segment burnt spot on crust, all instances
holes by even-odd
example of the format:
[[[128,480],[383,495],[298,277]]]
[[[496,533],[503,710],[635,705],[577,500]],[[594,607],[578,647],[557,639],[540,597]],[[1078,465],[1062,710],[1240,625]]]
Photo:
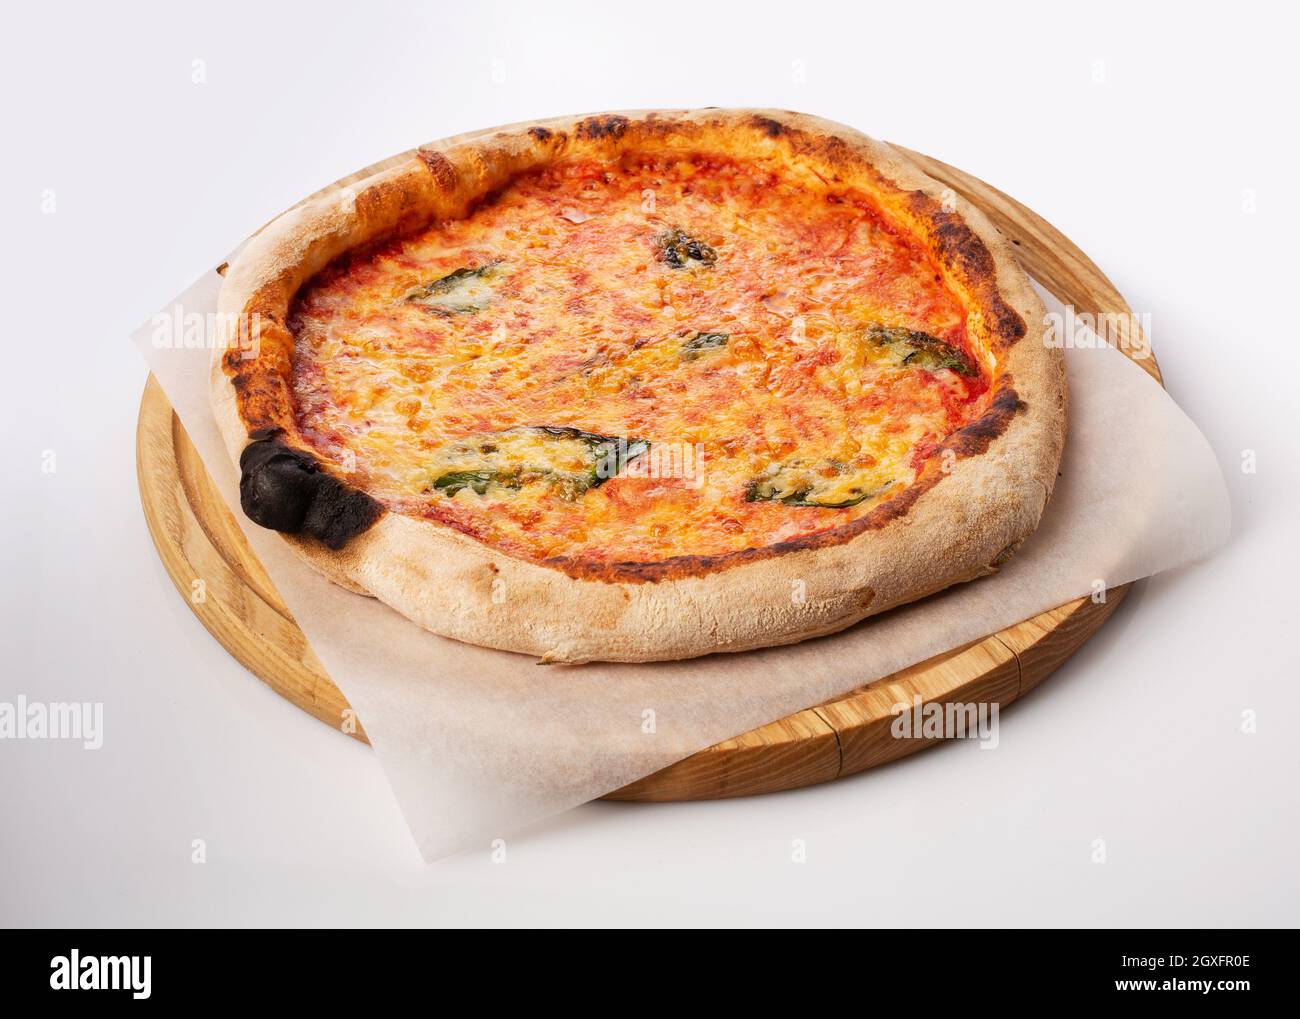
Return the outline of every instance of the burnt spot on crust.
[[[627,132],[630,122],[626,117],[619,115],[608,114],[589,117],[578,123],[576,130],[578,137],[589,140],[598,140],[607,138],[620,139]]]
[[[755,127],[771,138],[779,137],[787,131],[786,126],[772,118],[759,115],[756,115],[751,122]]]
[[[808,156],[820,163],[825,169],[818,172],[839,174],[849,169],[862,168],[863,161],[850,144],[837,135],[815,136],[795,129],[787,128],[784,137],[795,153]]]
[[[991,328],[994,334],[1000,337],[1003,345],[1003,349],[1008,349],[1027,334],[1027,327],[1020,315],[998,298],[991,309],[992,315],[992,323]]]
[[[564,131],[556,130],[537,125],[529,128],[527,132],[528,136],[535,144],[546,147],[553,152],[557,153],[563,150],[569,141],[568,137]]]
[[[230,379],[235,395],[236,405],[250,437],[268,436],[281,432],[290,421],[291,396],[285,379],[274,370],[262,370],[257,359],[239,363]]]
[[[240,502],[245,515],[261,526],[286,533],[311,535],[333,550],[341,549],[349,539],[369,528],[383,512],[380,504],[364,492],[351,488],[336,478],[322,471],[316,459],[308,453],[290,447],[272,438],[254,440],[241,454]]]
[[[446,156],[439,152],[425,149],[419,149],[417,154],[421,161],[426,165],[438,186],[448,190],[454,187],[459,179],[454,166]]]
[[[982,293],[990,331],[1000,342],[996,345],[1002,350],[1008,349],[1027,334],[1027,326],[1019,314],[1003,301],[998,291],[996,262],[987,246],[958,213],[944,209],[939,201],[919,190],[908,193],[908,204],[915,215],[929,222],[931,238],[941,258],[954,268]]]
[[[970,275],[979,276],[993,274],[995,268],[991,254],[983,243],[955,213],[942,211],[932,215],[933,235],[939,251],[950,262],[960,267]]]
[[[984,453],[992,442],[1006,431],[1015,415],[1027,407],[1012,386],[1012,376],[1006,374],[998,381],[998,387],[988,409],[977,419],[956,432],[943,444],[959,457],[975,456]]]

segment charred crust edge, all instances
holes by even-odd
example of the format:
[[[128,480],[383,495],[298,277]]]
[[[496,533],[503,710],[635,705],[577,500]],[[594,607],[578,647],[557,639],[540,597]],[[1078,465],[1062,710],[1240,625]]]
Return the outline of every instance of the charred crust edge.
[[[986,452],[993,441],[1006,432],[1016,414],[1026,409],[1026,405],[1011,384],[1011,377],[1005,374],[999,381],[998,387],[988,409],[979,418],[955,432],[944,442],[944,448],[950,449],[960,458],[980,455]]]
[[[913,213],[928,224],[931,241],[942,260],[955,269],[976,293],[988,317],[988,327],[994,339],[993,347],[1000,352],[1005,352],[1026,335],[1028,330],[1023,318],[1002,298],[998,285],[996,261],[982,239],[957,212],[944,209],[941,203],[924,191],[908,192],[908,203]]]
[[[370,528],[383,513],[382,506],[369,495],[351,487],[324,471],[314,456],[285,444],[276,437],[254,438],[241,455],[240,503],[244,513],[261,526],[284,533],[304,534],[317,539],[333,550],[339,550],[352,538]]]
[[[607,114],[589,117],[579,122],[576,128],[576,133],[579,138],[590,140],[598,140],[607,138],[620,139],[628,130],[630,123],[627,117],[615,114]]]

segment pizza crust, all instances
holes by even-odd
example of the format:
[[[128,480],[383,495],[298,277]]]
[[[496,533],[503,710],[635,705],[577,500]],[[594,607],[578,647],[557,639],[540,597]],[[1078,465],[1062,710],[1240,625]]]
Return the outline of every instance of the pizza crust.
[[[474,201],[519,174],[559,157],[608,156],[625,146],[688,150],[705,142],[737,155],[779,153],[890,199],[889,212],[907,220],[938,254],[997,363],[994,378],[1000,394],[985,417],[950,437],[946,471],[934,457],[920,479],[899,497],[855,522],[854,530],[741,554],[731,562],[699,560],[673,570],[590,573],[515,558],[439,524],[387,512],[334,548],[311,536],[285,534],[297,552],[324,575],[352,591],[373,595],[432,632],[475,644],[538,656],[548,662],[668,660],[789,643],[837,631],[871,615],[993,571],[1033,532],[1052,491],[1064,442],[1067,398],[1063,352],[1044,343],[1045,311],[1006,243],[984,216],[891,148],[842,125],[801,114],[764,110],[636,111],[552,120],[461,136],[421,149],[418,156],[342,191],[306,203],[279,218],[251,240],[229,268],[217,308],[234,347],[236,323],[257,315],[255,358],[234,350],[214,350],[211,379],[213,409],[227,448],[236,463],[251,441],[273,440],[312,456],[294,421],[289,379],[294,345],[285,317],[296,292],[331,261],[358,246],[468,212]]]

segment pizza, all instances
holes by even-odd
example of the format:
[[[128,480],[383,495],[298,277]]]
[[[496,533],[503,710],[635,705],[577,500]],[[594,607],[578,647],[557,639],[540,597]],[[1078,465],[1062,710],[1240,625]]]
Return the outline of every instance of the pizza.
[[[603,114],[518,125],[431,144],[383,171],[297,207],[257,234],[228,267],[218,306],[226,339],[213,354],[212,404],[227,447],[241,468],[241,510],[256,524],[279,531],[319,571],[350,590],[376,597],[436,634],[557,662],[665,660],[789,643],[837,631],[871,615],[993,571],[1033,532],[1053,488],[1064,441],[1067,397],[1062,352],[1044,342],[1044,310],[1003,239],[981,214],[888,146],[821,118],[778,111],[714,109]]]

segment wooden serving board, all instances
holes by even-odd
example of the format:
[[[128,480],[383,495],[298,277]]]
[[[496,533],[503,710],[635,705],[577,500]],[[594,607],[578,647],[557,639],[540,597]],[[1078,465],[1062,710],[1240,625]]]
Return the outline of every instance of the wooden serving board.
[[[1127,594],[1127,586],[1110,591],[1101,605],[1082,598],[850,692],[844,696],[715,745],[608,795],[609,799],[659,801],[718,798],[797,788],[850,774],[905,756],[936,741],[891,737],[891,706],[920,696],[923,703],[996,702],[1004,707],[1038,685],[1100,627]],[[143,395],[137,433],[138,478],[145,517],[164,566],[200,621],[232,655],[280,694],[329,725],[340,729],[348,704],[307,643],[216,489],[160,386],[151,375]],[[921,154],[902,149],[934,177],[983,210],[1014,246],[1026,270],[1079,312],[1130,314],[1128,304],[1089,258],[1054,227],[1026,207],[974,177]],[[324,191],[332,191],[410,157],[405,152],[336,182]],[[1159,381],[1160,373],[1153,357],[1137,362]],[[201,577],[206,597],[196,602],[190,595]],[[350,734],[365,741],[360,727]]]

